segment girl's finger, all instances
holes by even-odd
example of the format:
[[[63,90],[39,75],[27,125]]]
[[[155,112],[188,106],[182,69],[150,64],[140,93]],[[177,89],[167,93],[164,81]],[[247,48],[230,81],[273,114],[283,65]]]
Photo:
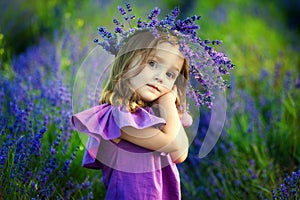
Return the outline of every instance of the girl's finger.
[[[172,89],[173,94],[177,97],[178,93],[177,86],[175,84]]]
[[[178,90],[176,85],[174,85],[172,89],[172,92],[175,97],[176,97],[176,101],[179,102],[180,102],[178,94]]]
[[[171,92],[172,92],[172,93],[175,97],[176,98],[175,102],[178,102],[176,103],[180,102],[178,94],[178,90],[176,85],[174,85]]]

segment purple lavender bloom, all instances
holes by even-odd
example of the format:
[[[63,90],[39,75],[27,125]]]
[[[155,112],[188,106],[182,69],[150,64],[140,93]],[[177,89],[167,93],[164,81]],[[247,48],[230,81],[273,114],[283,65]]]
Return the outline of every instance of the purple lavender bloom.
[[[119,27],[116,27],[115,29],[115,33],[123,33],[123,29]]]
[[[300,75],[298,75],[298,77],[296,81],[295,88],[299,89],[300,87]]]
[[[284,78],[284,88],[286,92],[290,90],[291,88],[291,81],[292,83],[291,76],[291,72],[289,71],[287,71]]]
[[[120,23],[114,16],[113,21],[113,23],[117,25],[117,26],[121,24]]]
[[[217,45],[221,44],[219,40],[213,40],[212,43],[214,46],[216,44]]]
[[[81,184],[81,188],[84,189],[89,189],[87,188],[91,187],[91,185],[92,185],[90,181],[86,180]]]
[[[248,173],[250,174],[250,178],[252,179],[256,179],[257,177],[253,170],[254,169],[248,169]]]
[[[1,180],[6,182],[7,190],[4,187],[0,195],[4,194],[8,194],[13,192],[24,195],[24,198],[31,196],[37,199],[43,199],[54,198],[53,193],[55,188],[51,182],[56,180],[54,173],[61,165],[63,161],[59,161],[57,155],[62,153],[60,139],[55,140],[51,148],[43,148],[42,139],[47,131],[48,137],[53,139],[53,129],[47,130],[50,127],[61,126],[64,133],[70,129],[70,124],[68,120],[70,117],[70,107],[69,105],[71,96],[68,88],[64,86],[59,80],[60,76],[55,77],[59,60],[56,49],[48,42],[41,42],[40,45],[33,48],[29,48],[25,53],[15,58],[15,79],[9,81],[1,75],[0,80],[1,84],[0,95],[1,97],[0,104],[7,104],[0,110],[0,128],[1,132],[0,163],[0,174],[7,173],[7,177],[12,177],[13,179]],[[42,80],[38,86],[33,87],[37,80]],[[21,62],[28,68],[19,68]],[[36,76],[41,76],[43,79],[36,79]],[[75,159],[75,154],[71,154],[71,158]],[[59,123],[54,122],[60,117]],[[77,191],[72,189],[74,195],[79,189]],[[58,188],[62,185],[59,181]],[[19,74],[20,71],[25,74]],[[65,144],[69,141],[63,141]],[[14,187],[14,190],[9,189]],[[76,59],[82,59],[82,57]]]
[[[212,195],[208,187],[207,189],[206,187],[205,192],[207,196],[207,197],[211,197]]]
[[[260,73],[260,75],[259,79],[262,81],[270,76],[269,75],[269,74],[267,70],[263,69],[262,69]]]
[[[126,12],[122,6],[118,6],[119,11],[121,15],[125,15],[126,13]]]
[[[147,27],[147,23],[146,22],[142,22],[140,17],[139,19],[138,17],[137,26],[138,28],[142,28],[143,29]]]
[[[132,10],[131,5],[128,3],[126,3],[126,7],[128,12],[131,12]]]
[[[177,18],[180,12],[180,11],[179,7],[178,7],[174,8],[174,10],[172,12],[172,16],[174,19]]]
[[[156,19],[153,19],[148,25],[148,27],[153,28],[155,28],[157,26],[158,22]]]
[[[200,20],[201,16],[194,15],[194,16],[191,17],[191,18],[193,21]]]
[[[286,186],[284,185],[286,184],[281,184],[280,186],[280,190],[284,198],[288,199],[290,197]]]
[[[156,18],[157,18],[160,13],[160,8],[156,7],[155,7],[148,16],[148,19],[152,20]]]
[[[294,172],[292,172],[292,175],[286,175],[286,177],[284,179],[284,183],[280,184],[278,188],[276,190],[272,190],[272,195],[273,199],[297,199],[297,195],[299,191],[300,175],[300,170]]]
[[[97,28],[100,35],[104,38],[110,38],[111,37],[111,33],[107,31],[108,30],[104,27],[100,26],[101,27]]]
[[[282,65],[280,63],[276,63],[275,67],[274,78],[274,86],[277,86],[278,82],[278,80],[279,80],[281,75],[281,71]]]
[[[215,189],[216,194],[217,192],[218,197],[224,199],[224,195],[220,189]]]
[[[250,164],[252,168],[255,167],[255,161],[256,160],[252,159],[249,161],[249,165]]]

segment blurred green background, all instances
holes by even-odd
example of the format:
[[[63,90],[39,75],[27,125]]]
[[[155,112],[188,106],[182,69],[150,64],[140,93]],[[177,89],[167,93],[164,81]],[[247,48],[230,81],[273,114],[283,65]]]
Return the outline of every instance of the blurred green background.
[[[127,1],[139,9],[134,10],[138,14],[146,16],[146,12],[155,6],[159,6],[162,11],[162,16],[178,5],[181,9],[181,17],[188,16],[194,14],[201,15],[202,18],[199,23],[201,27],[200,36],[206,39],[221,39],[224,43],[223,47],[227,53],[231,56],[236,64],[237,68],[235,72],[242,76],[249,76],[249,74],[257,74],[261,68],[272,70],[276,63],[281,63],[287,69],[293,67],[299,72],[299,56],[296,55],[299,50],[299,19],[299,1],[294,0],[284,1],[277,0],[275,1],[256,1],[234,0],[223,1],[219,0],[207,1],[197,1],[189,0],[187,1],[166,0],[162,1],[150,1],[146,3],[139,1]],[[8,60],[12,55],[16,55],[24,51],[27,47],[38,43],[41,37],[52,38],[54,33],[60,33],[66,29],[82,35],[83,42],[91,42],[96,34],[96,27],[102,25],[111,26],[112,17],[118,13],[116,6],[124,4],[125,1],[61,1],[57,0],[41,1],[23,1],[13,0],[11,1],[1,1],[0,5],[2,9],[0,16],[1,48],[0,54],[3,60]]]

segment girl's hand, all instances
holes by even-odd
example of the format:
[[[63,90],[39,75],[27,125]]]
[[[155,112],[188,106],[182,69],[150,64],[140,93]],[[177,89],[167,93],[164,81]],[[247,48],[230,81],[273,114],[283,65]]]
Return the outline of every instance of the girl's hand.
[[[158,98],[157,103],[160,104],[164,104],[164,105],[173,103],[175,104],[177,98],[178,98],[177,96],[178,94],[176,85],[174,85],[171,91],[170,91]]]

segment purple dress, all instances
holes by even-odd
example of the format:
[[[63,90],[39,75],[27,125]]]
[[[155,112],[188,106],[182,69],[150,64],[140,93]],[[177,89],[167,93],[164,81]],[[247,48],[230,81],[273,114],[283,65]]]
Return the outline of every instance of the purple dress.
[[[98,169],[102,170],[103,181],[106,188],[106,199],[113,200],[141,200],[145,199],[150,200],[174,200],[181,199],[179,174],[176,165],[172,162],[169,154],[149,150],[121,139],[120,142],[116,143],[110,140],[118,138],[122,127],[130,126],[139,129],[143,129],[147,127],[154,127],[158,128],[162,126],[166,123],[164,119],[154,115],[151,108],[139,108],[136,112],[131,113],[121,106],[112,106],[108,104],[103,104],[78,113],[72,117],[72,122],[76,129],[90,135],[83,160],[83,166],[89,168]]]

